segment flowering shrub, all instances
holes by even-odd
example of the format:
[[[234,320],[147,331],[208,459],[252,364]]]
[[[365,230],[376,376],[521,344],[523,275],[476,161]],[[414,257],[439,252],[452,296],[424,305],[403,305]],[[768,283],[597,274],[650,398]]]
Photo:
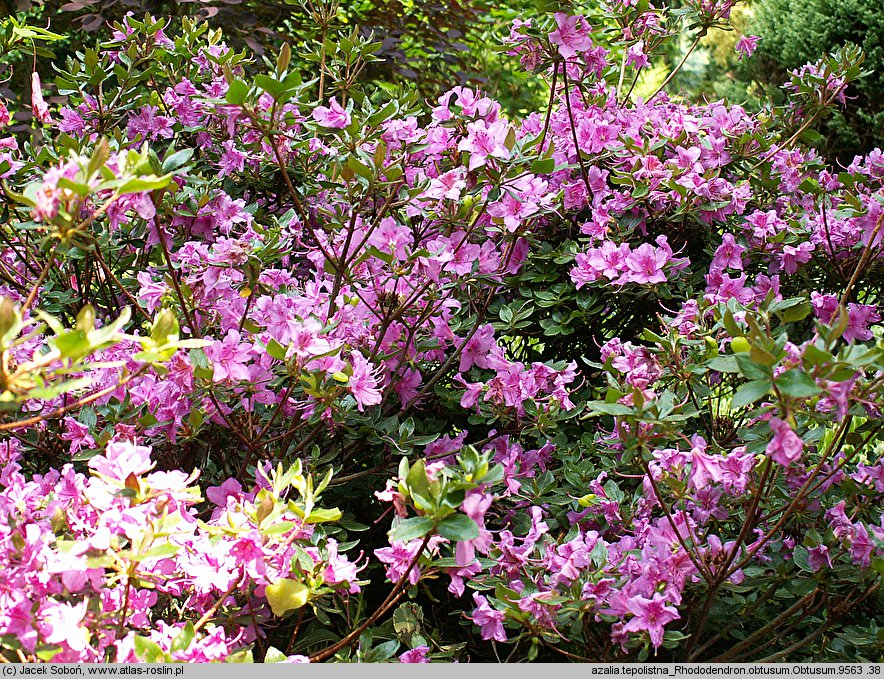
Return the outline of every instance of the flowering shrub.
[[[686,23],[698,34],[727,22],[730,2],[690,3],[671,15],[646,4],[612,3],[598,16],[555,15],[516,23],[506,42],[512,55],[549,83],[549,108],[515,121],[484,94],[458,86],[430,106],[362,90],[357,77],[372,48],[350,35],[317,50],[319,76],[306,82],[291,66],[288,45],[263,67],[226,47],[220,34],[197,22],[127,18],[104,45],[62,65],[55,85],[67,104],[50,107],[40,79],[34,78],[35,137],[2,141],[5,206],[0,344],[3,393],[0,558],[9,577],[0,592],[0,643],[7,660],[403,661],[470,659],[681,660],[869,659],[879,654],[884,477],[880,415],[884,360],[878,327],[884,233],[884,155],[878,150],[838,173],[802,144],[815,120],[841,101],[860,71],[861,53],[845,49],[793,74],[790,105],[754,116],[726,103],[688,104],[658,91],[645,100],[632,94],[651,56]]]

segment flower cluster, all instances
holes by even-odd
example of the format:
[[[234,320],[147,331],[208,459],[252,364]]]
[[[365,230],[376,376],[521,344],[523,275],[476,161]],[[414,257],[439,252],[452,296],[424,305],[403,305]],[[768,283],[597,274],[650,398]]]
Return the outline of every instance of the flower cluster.
[[[884,247],[884,154],[876,149],[838,172],[800,139],[816,117],[843,100],[861,58],[849,48],[793,74],[785,106],[760,114],[724,102],[688,103],[660,91],[638,98],[629,85],[656,63],[677,22],[702,33],[727,23],[733,2],[703,0],[671,12],[648,3],[608,2],[585,16],[562,13],[515,22],[505,43],[526,68],[546,76],[550,91],[545,109],[516,117],[484,92],[458,85],[428,105],[364,90],[357,78],[375,48],[367,39],[329,35],[304,64],[287,44],[265,69],[202,23],[129,18],[115,27],[103,51],[65,64],[56,84],[67,100],[57,109],[36,74],[31,99],[43,150],[0,138],[7,226],[0,252],[0,553],[0,654],[10,659],[76,661],[391,660],[490,659],[505,642],[514,658],[764,660],[773,657],[867,659],[864,643],[883,622],[876,600],[884,560],[880,276]],[[448,586],[448,607],[472,624],[444,625],[422,611],[439,600],[438,577]],[[319,80],[303,80],[298,70],[320,62]],[[749,57],[758,39],[746,35],[736,48]],[[363,596],[369,582],[389,592]]]

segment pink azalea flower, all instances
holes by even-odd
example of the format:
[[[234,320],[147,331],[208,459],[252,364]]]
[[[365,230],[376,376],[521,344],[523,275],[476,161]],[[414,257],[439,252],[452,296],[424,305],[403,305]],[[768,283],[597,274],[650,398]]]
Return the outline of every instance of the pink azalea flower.
[[[646,284],[664,283],[667,279],[663,269],[669,260],[669,256],[663,249],[657,248],[645,242],[625,258],[626,271],[623,278],[627,282]]]
[[[505,617],[504,613],[491,608],[485,597],[476,592],[473,597],[477,607],[469,617],[475,624],[479,625],[482,637],[485,640],[493,639],[502,642],[508,641],[506,635],[503,625],[503,621]]]
[[[512,232],[516,231],[523,221],[538,211],[538,205],[530,200],[521,200],[508,191],[504,191],[499,200],[489,205],[487,209],[488,214],[494,217],[502,219],[507,231]]]
[[[550,43],[558,46],[558,52],[563,58],[568,59],[579,53],[592,48],[593,44],[588,34],[589,28],[582,15],[570,16],[563,12],[558,12],[554,16],[558,28],[549,34]]]
[[[317,106],[313,111],[312,116],[315,121],[324,127],[335,129],[340,129],[345,128],[351,124],[351,114],[341,106],[333,96],[328,107],[322,106]]]
[[[640,41],[628,47],[627,52],[626,63],[637,68],[644,68],[649,64],[649,60],[644,51],[644,41]]]
[[[691,451],[692,458],[690,484],[697,490],[701,490],[712,483],[717,483],[721,481],[723,477],[723,473],[720,464],[724,458],[720,456],[706,454],[704,449],[696,446]]]
[[[241,172],[244,170],[246,155],[235,148],[234,142],[231,139],[222,144],[224,151],[221,156],[218,164],[221,171],[219,177],[232,174],[236,172]]]
[[[65,107],[60,110],[61,119],[58,125],[58,129],[62,132],[76,136],[81,136],[85,130],[85,122],[80,114],[76,110]]]
[[[402,653],[399,657],[399,661],[402,663],[428,663],[427,654],[429,651],[429,646],[423,645]]]
[[[792,429],[788,423],[776,417],[771,417],[770,425],[774,435],[766,450],[767,455],[780,464],[787,466],[800,458],[803,448],[803,443],[801,439]]]
[[[131,473],[137,477],[144,474],[153,468],[155,464],[150,460],[151,448],[144,446],[139,446],[127,441],[116,441],[108,444],[104,455],[94,457],[89,460],[88,466],[103,476],[125,482]]]
[[[247,365],[250,359],[251,345],[240,342],[241,336],[237,330],[230,329],[223,341],[215,341],[204,350],[213,365],[213,380],[218,383],[227,379],[236,380],[249,380],[250,374]]]
[[[486,164],[488,157],[493,157],[501,159],[508,159],[511,151],[504,145],[510,129],[507,123],[501,120],[489,124],[485,119],[467,124],[468,136],[459,142],[457,150],[470,152],[470,159],[468,169],[471,171]]]
[[[492,537],[485,527],[484,520],[485,514],[491,506],[493,499],[493,495],[472,490],[465,499],[461,507],[465,514],[476,523],[479,529],[479,536],[473,540],[456,543],[456,562],[458,566],[465,566],[473,562],[476,550],[486,554],[491,545]]]
[[[353,371],[348,383],[348,388],[356,400],[357,406],[360,412],[364,411],[365,406],[381,404],[382,396],[375,374],[375,369],[369,361],[363,357],[359,351],[352,353],[351,362]]]
[[[739,55],[739,59],[741,60],[745,57],[751,56],[757,48],[760,37],[752,35],[748,36],[742,35],[741,36],[736,45],[736,51]]]
[[[820,544],[815,547],[808,549],[808,564],[813,571],[818,571],[825,567],[832,568],[832,564],[827,545]]]
[[[32,113],[37,121],[44,124],[51,124],[52,120],[49,111],[48,105],[45,101],[42,94],[42,87],[39,75],[33,71],[32,76],[31,97],[32,95]]]
[[[662,594],[654,593],[652,600],[638,595],[629,598],[626,602],[626,609],[635,616],[624,625],[624,631],[637,633],[644,631],[648,632],[652,644],[656,649],[663,643],[664,625],[681,617],[674,607],[665,605],[665,600]]]

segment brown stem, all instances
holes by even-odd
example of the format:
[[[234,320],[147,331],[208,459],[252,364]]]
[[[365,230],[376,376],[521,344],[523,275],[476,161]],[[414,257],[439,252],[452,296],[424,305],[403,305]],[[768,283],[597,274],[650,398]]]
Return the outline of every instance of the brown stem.
[[[690,550],[685,542],[680,530],[677,527],[670,511],[664,500],[654,479],[649,469],[647,462],[643,458],[641,460],[645,473],[651,484],[655,495],[667,519],[681,546],[685,551],[694,566],[706,582],[710,583],[712,579],[711,575],[697,559],[695,554]]]
[[[240,578],[236,578],[225,593],[207,610],[194,626],[194,631],[197,631],[203,627],[214,615],[225,601],[240,584]]]
[[[96,241],[93,253],[106,275],[110,278],[136,309],[146,320],[151,321],[152,319],[145,309],[139,304],[137,300],[129,291],[117,277],[105,261],[101,254],[100,247]]]
[[[710,662],[725,662],[737,654],[744,649],[749,647],[758,639],[769,633],[815,598],[818,590],[814,590],[800,599],[786,610],[775,618],[769,623],[750,635],[745,639],[729,649],[724,653],[710,660]]]
[[[706,34],[706,30],[704,27],[698,34],[693,42],[673,71],[669,74],[662,84],[647,99],[648,103],[655,98],[669,83],[681,69],[687,60],[698,45],[700,41]]]
[[[310,662],[320,662],[332,656],[358,638],[361,633],[382,616],[396,603],[405,590],[405,585],[411,572],[422,555],[432,535],[430,532],[423,540],[419,549],[389,595],[374,613],[367,618],[364,622],[339,641],[323,650],[309,657]]]
[[[869,243],[864,249],[860,259],[849,282],[842,295],[839,302],[842,307],[846,304],[850,297],[853,287],[872,256],[874,240],[884,224],[884,213],[878,219],[869,239]]]
[[[37,279],[33,285],[24,303],[20,309],[23,314],[33,303],[37,295],[39,290],[55,262],[55,255],[59,246],[57,242],[52,249],[46,262]]]
[[[44,420],[56,418],[66,413],[90,404],[91,403],[123,386],[144,372],[148,366],[144,365],[137,371],[122,381],[118,383],[105,388],[91,395],[60,408],[50,413],[38,415],[28,419],[4,424],[0,424],[0,431],[7,431],[26,427],[30,427]]]
[[[570,100],[568,86],[568,78],[566,70],[563,69],[564,96],[569,119],[571,132],[574,145],[582,178],[586,188],[588,196],[592,196],[592,191],[589,182],[587,172],[579,145],[576,131],[576,127]]]

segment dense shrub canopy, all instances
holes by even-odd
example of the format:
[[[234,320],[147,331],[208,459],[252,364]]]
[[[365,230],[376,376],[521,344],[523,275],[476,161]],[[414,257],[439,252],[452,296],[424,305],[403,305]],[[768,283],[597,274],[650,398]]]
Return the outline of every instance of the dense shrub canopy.
[[[370,90],[359,77],[377,47],[357,32],[328,32],[321,44],[296,46],[316,71],[300,73],[288,43],[271,60],[228,48],[223,34],[198,21],[126,17],[103,44],[58,64],[54,87],[31,78],[32,135],[2,140],[4,226],[0,260],[0,564],[0,652],[10,659],[84,661],[646,660],[876,659],[884,549],[881,413],[884,360],[879,322],[884,250],[884,154],[876,149],[839,172],[803,143],[816,120],[844,101],[845,88],[861,74],[861,52],[847,47],[791,73],[784,105],[753,114],[736,105],[674,101],[662,89],[638,98],[635,85],[669,39],[727,25],[731,2],[688,3],[672,13],[645,3],[613,2],[591,15],[559,13],[514,21],[505,50],[548,89],[548,106],[514,119],[483,92],[458,85],[431,102]],[[756,40],[743,35],[737,48],[749,57]]]

